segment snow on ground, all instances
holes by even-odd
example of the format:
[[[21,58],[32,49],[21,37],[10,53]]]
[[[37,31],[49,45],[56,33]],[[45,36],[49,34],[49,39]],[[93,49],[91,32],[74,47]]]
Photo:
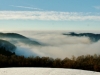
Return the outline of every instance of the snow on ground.
[[[0,75],[100,75],[100,73],[99,72],[87,71],[82,70],[78,70],[72,69],[74,70],[70,69],[65,69],[51,68],[1,68],[0,71]]]

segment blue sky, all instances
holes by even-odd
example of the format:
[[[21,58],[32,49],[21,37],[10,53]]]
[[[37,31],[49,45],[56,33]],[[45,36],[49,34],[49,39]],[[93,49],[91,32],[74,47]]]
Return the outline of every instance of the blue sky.
[[[0,0],[0,29],[1,31],[10,30],[100,30],[100,0]]]

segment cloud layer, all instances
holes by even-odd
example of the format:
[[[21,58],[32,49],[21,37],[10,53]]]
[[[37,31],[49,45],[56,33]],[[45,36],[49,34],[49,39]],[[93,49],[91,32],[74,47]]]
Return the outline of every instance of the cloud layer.
[[[66,36],[62,35],[62,32],[19,32],[19,33],[24,35],[30,38],[41,42],[47,45],[45,46],[30,46],[23,44],[22,44],[19,42],[18,46],[17,44],[18,50],[17,48],[16,53],[19,55],[23,55],[27,57],[28,56],[48,56],[54,58],[60,58],[65,59],[63,58],[67,57],[71,58],[73,55],[77,57],[77,56],[91,54],[89,55],[100,54],[100,48],[99,44],[100,46],[100,41],[99,41],[95,43],[91,42],[91,40],[89,38],[85,37],[76,37]]]
[[[37,11],[42,10],[44,9],[35,8],[27,6],[19,6],[11,5],[9,6],[20,8],[28,9],[35,10],[39,10]]]
[[[49,11],[0,11],[0,20],[9,20],[10,19],[15,20],[19,19],[26,20],[53,20],[57,21],[61,20],[72,21],[78,21],[91,20],[100,21],[100,15],[98,12],[96,16],[96,13],[94,14],[90,12],[89,13],[85,13],[79,12],[80,13],[76,12],[63,12]],[[27,8],[31,8],[29,7],[24,7]],[[24,6],[19,6],[22,7]],[[35,9],[37,9],[36,7]]]
[[[95,9],[100,10],[100,6],[94,6]]]

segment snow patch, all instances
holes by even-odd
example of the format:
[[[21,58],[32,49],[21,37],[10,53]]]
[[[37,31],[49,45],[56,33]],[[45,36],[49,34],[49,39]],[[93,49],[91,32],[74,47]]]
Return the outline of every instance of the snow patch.
[[[0,75],[100,75],[100,73],[98,72],[89,71],[79,70],[71,69],[67,69],[53,68],[1,68],[0,71]]]

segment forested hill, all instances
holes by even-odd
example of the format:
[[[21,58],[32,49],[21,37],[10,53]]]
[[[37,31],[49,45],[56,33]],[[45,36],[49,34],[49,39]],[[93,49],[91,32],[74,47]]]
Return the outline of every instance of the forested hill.
[[[15,55],[15,52],[16,46],[7,41],[3,40],[0,40],[0,54],[8,56]]]
[[[75,36],[79,37],[83,37],[84,36],[85,37],[89,37],[92,42],[96,42],[100,40],[100,34],[88,33],[80,33],[78,34],[74,32],[71,32],[67,34],[65,33],[62,34],[64,35]]]
[[[3,38],[8,39],[12,41],[12,43],[14,42],[18,43],[16,42],[20,42],[28,45],[42,45],[40,43],[34,40],[32,40],[22,35],[15,33],[0,33],[0,38],[2,39]],[[8,41],[8,40],[7,39],[7,41]]]
[[[0,40],[0,50],[1,48],[9,51],[14,52],[14,51],[16,48],[17,47],[13,44],[5,40]]]

